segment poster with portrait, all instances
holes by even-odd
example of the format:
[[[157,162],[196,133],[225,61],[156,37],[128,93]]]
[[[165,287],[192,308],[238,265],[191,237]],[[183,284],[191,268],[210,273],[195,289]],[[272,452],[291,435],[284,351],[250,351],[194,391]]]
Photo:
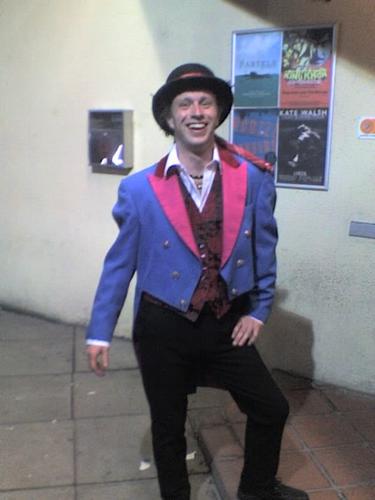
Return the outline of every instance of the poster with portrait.
[[[231,115],[231,140],[274,165],[276,186],[289,187],[311,189],[328,189],[328,180],[333,94],[333,85],[335,62],[335,25],[326,25],[278,29],[242,31],[233,33],[232,80],[234,96],[234,104]]]
[[[279,139],[277,177],[276,179],[278,183],[288,185],[299,185],[320,186],[325,184],[325,165],[328,119],[328,108],[304,109],[298,109],[284,109],[280,110],[279,119]]]

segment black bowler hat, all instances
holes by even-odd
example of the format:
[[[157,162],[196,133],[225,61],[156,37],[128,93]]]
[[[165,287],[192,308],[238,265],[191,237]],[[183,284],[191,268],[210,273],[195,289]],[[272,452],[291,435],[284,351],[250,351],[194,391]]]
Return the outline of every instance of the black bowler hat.
[[[219,125],[225,120],[229,113],[233,102],[233,96],[230,85],[222,79],[216,77],[210,69],[203,65],[196,63],[188,63],[177,67],[170,73],[165,83],[157,92],[154,96],[152,102],[152,110],[155,120],[166,133],[173,135],[173,132],[168,125],[167,120],[167,112],[174,98],[178,95],[186,91],[203,90],[207,90],[213,93],[216,97],[220,112]]]

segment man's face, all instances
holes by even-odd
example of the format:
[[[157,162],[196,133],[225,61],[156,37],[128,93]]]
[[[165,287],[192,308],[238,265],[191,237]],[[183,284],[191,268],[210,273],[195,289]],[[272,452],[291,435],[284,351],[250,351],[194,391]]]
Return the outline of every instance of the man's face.
[[[207,148],[212,146],[214,139],[214,133],[219,121],[219,110],[215,95],[208,91],[187,91],[176,96],[172,102],[170,111],[170,115],[167,120],[169,127],[174,131],[174,135],[177,145],[191,151],[199,153]]]

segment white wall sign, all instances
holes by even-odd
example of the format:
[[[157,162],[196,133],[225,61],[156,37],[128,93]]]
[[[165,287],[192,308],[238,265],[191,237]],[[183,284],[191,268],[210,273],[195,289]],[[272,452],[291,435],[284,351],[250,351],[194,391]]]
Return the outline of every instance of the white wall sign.
[[[359,139],[371,139],[375,140],[375,117],[360,117],[358,121],[358,127],[357,134]]]

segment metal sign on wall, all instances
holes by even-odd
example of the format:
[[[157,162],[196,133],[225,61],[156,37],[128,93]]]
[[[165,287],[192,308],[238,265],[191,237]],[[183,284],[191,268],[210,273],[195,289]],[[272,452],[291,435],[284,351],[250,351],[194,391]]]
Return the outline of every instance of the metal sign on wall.
[[[232,84],[234,92],[234,104],[231,116],[231,141],[242,146],[275,165],[276,186],[309,189],[328,189],[328,181],[335,60],[335,25],[317,26],[262,30],[240,31],[233,33],[232,72]]]
[[[133,166],[133,110],[115,110],[101,109],[99,110],[90,110],[88,118],[89,150],[89,164],[92,168],[92,172],[99,173],[127,175]]]

